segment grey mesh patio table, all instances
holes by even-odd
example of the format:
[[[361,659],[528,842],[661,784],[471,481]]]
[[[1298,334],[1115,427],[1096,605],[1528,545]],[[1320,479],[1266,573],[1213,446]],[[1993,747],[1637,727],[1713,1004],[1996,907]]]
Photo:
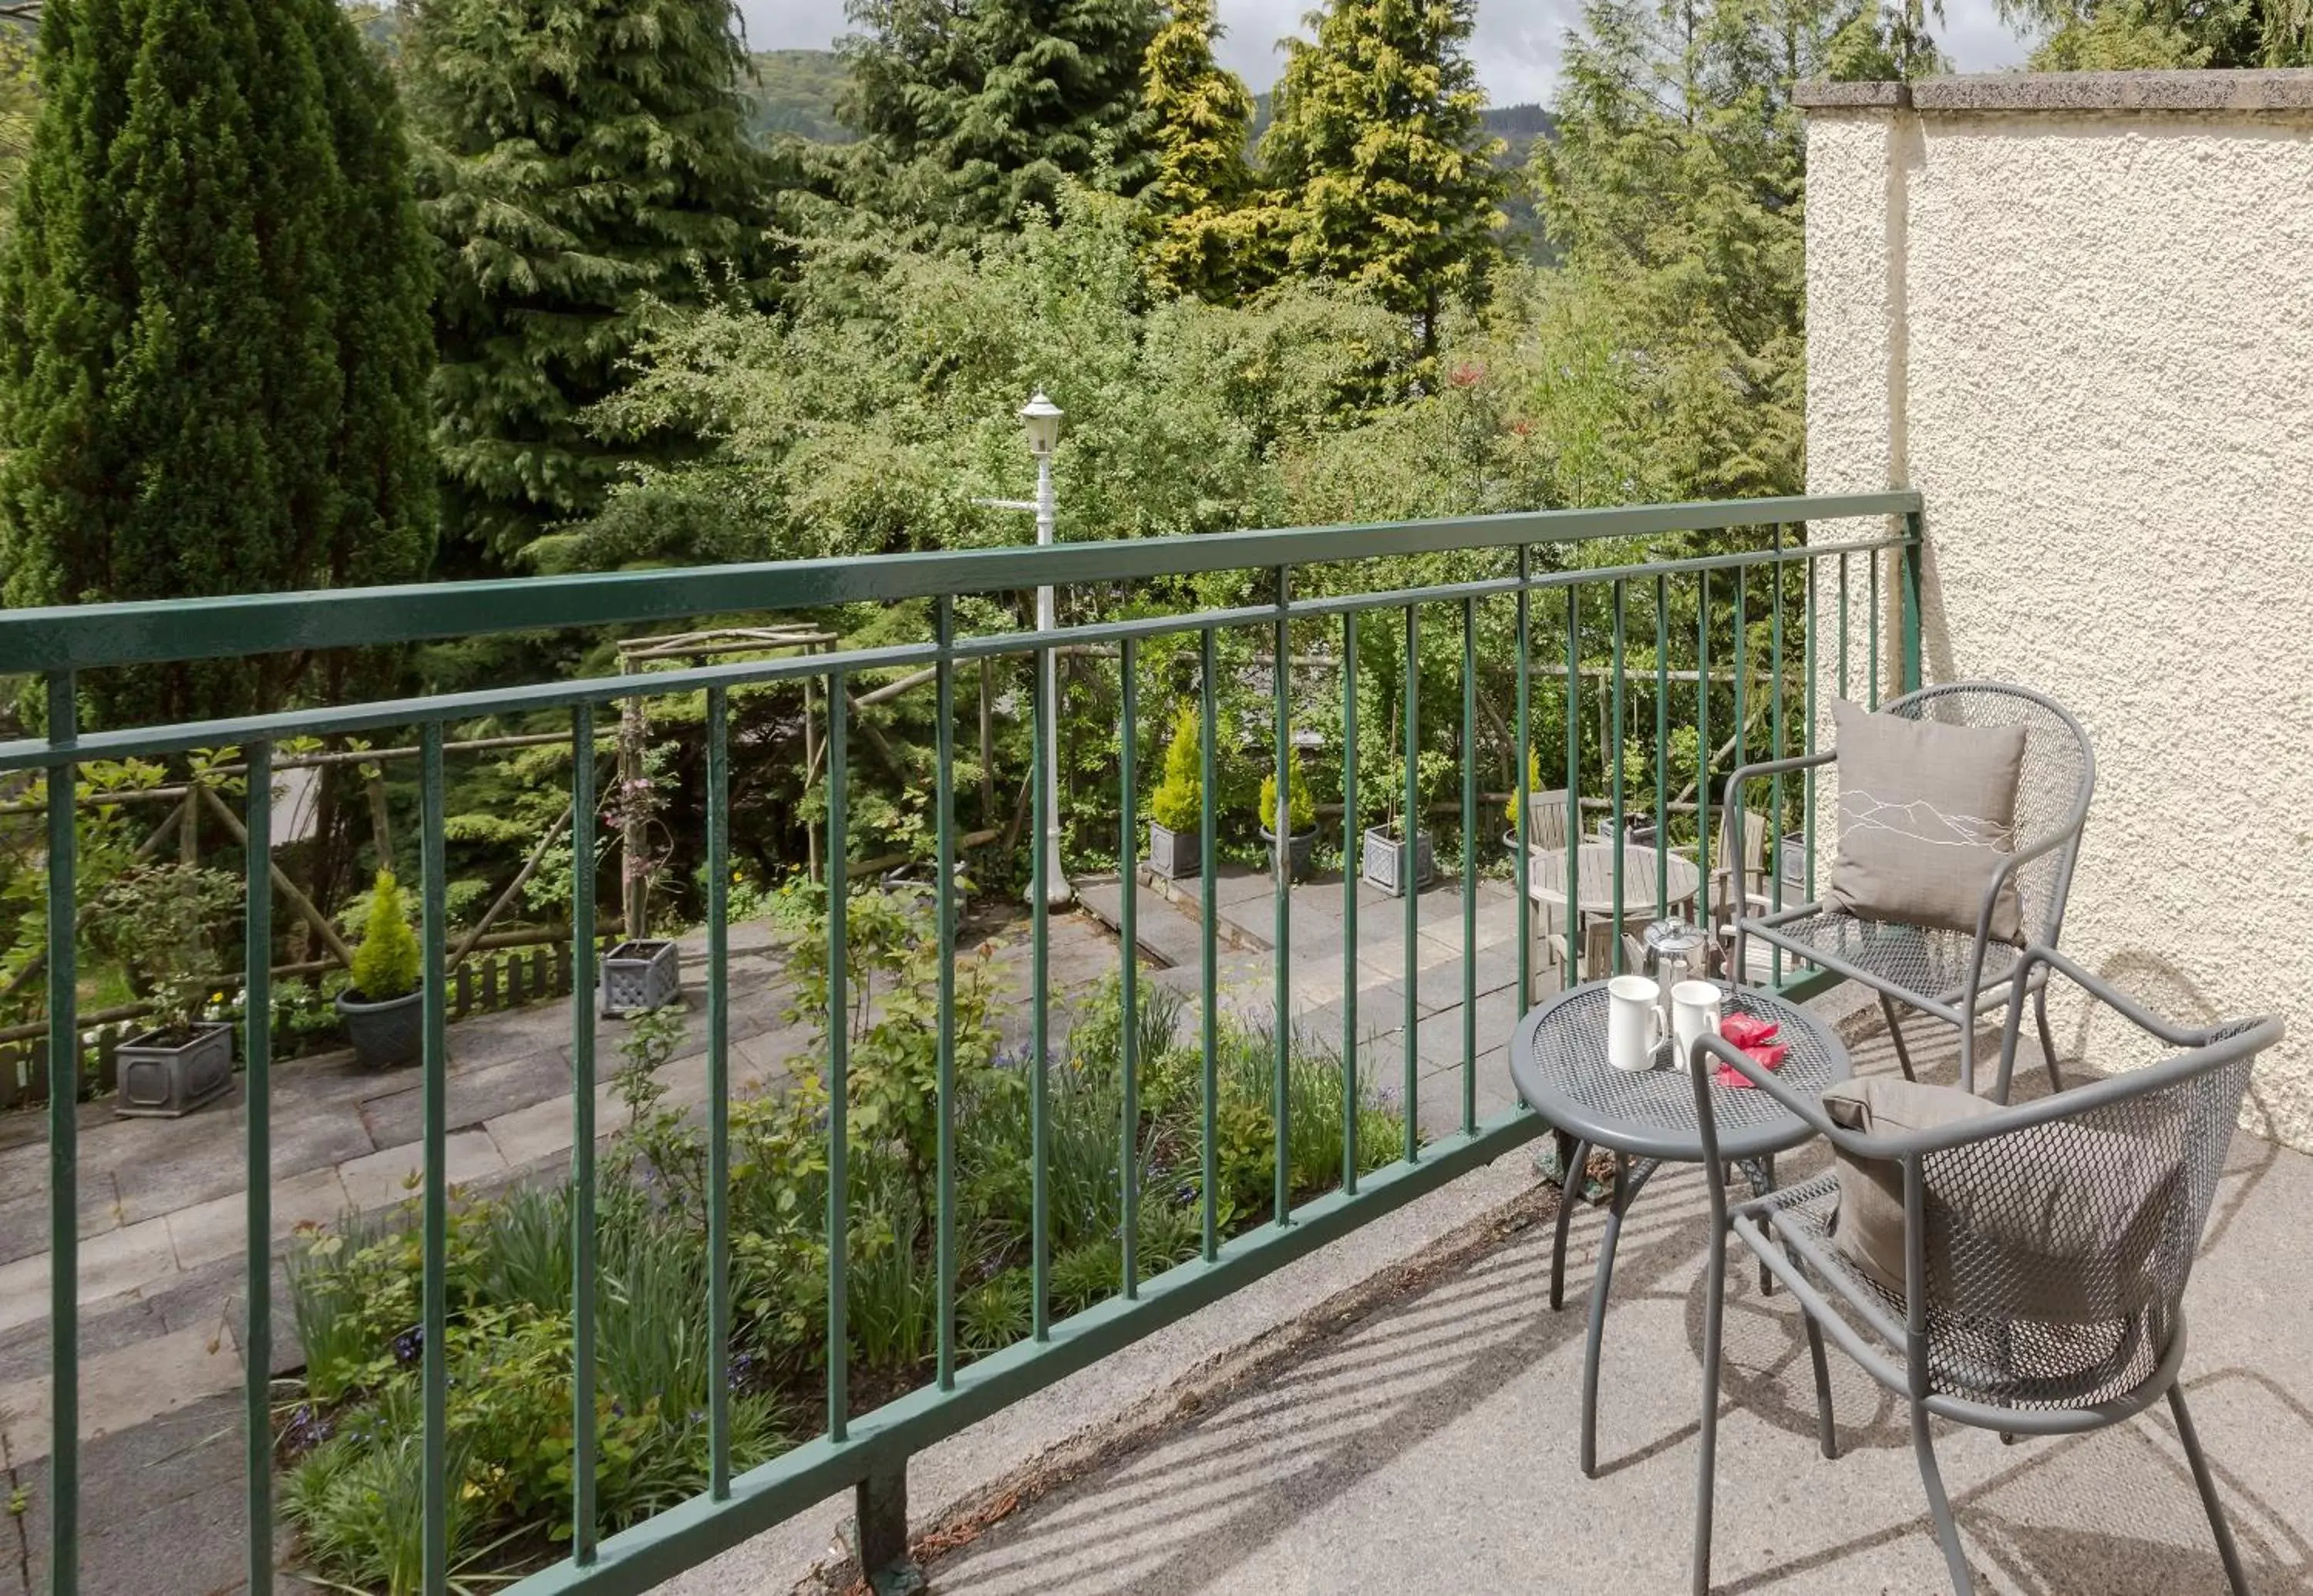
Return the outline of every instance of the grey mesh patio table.
[[[1661,1162],[1702,1162],[1703,1151],[1692,1076],[1668,1045],[1658,1051],[1656,1068],[1640,1072],[1616,1070],[1606,1057],[1607,983],[1602,981],[1570,988],[1530,1012],[1521,1023],[1509,1054],[1510,1075],[1523,1099],[1553,1127],[1567,1185],[1561,1189],[1552,1257],[1550,1307],[1561,1309],[1568,1225],[1590,1152],[1602,1148],[1615,1154],[1614,1184],[1591,1294],[1584,1370],[1580,1460],[1585,1476],[1595,1475],[1597,1371],[1605,1312],[1620,1228],[1639,1193]],[[1773,1157],[1813,1137],[1813,1128],[1757,1089],[1718,1086],[1714,1107],[1721,1160],[1743,1169],[1757,1196],[1773,1189]],[[1777,1073],[1796,1090],[1810,1098],[1851,1074],[1850,1055],[1828,1027],[1801,1007],[1772,995],[1720,983],[1723,1013],[1772,1019],[1781,1027],[1774,1041],[1790,1048]]]

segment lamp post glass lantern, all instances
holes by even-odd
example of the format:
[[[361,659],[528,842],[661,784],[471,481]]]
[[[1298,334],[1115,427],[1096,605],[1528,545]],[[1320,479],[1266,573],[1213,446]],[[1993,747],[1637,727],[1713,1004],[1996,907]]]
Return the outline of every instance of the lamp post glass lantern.
[[[1055,907],[1066,904],[1073,895],[1061,860],[1058,771],[1058,701],[1054,655],[1048,649],[1042,655],[1040,692],[1053,718],[1047,735],[1042,773],[1047,825],[1045,837],[1047,903]],[[1040,388],[1018,412],[1031,454],[1037,461],[1038,479],[1034,507],[1037,545],[1047,548],[1053,542],[1056,515],[1051,463],[1064,413]],[[1054,589],[1049,586],[1038,586],[1036,621],[1039,632],[1049,633],[1057,629]]]

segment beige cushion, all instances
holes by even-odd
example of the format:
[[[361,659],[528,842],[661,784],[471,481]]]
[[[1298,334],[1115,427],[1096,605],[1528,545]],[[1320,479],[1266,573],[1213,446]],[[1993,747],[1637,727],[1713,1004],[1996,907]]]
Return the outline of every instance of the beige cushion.
[[[1838,846],[1825,894],[1825,901],[1860,918],[1972,932],[1994,874],[2014,846],[2015,812],[2026,738],[2025,728],[1963,727],[1868,712],[1857,705],[1834,699],[1831,708],[1837,736]],[[1991,919],[1990,936],[2010,944],[2022,941],[2022,907],[2012,879],[2003,885]]]
[[[2156,1266],[2165,1224],[2184,1191],[2182,1158],[2146,1139],[2060,1120],[1992,1141],[1926,1156],[1926,1258],[1931,1297],[1940,1304],[2060,1324],[2107,1323],[2140,1310],[2159,1292]],[[1902,1165],[1836,1152],[1839,1199],[1831,1235],[1835,1247],[1859,1271],[1900,1298],[1906,1289]],[[1824,1092],[1824,1106],[1834,1123],[1863,1133],[1887,1136],[1923,1131],[1997,1112],[1997,1105],[1954,1089],[1877,1076],[1837,1084]]]

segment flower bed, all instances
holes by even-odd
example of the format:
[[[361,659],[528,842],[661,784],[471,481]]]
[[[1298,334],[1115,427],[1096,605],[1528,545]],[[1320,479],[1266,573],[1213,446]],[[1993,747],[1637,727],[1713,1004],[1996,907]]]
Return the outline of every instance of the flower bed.
[[[681,1020],[669,1010],[631,1028],[618,1080],[628,1123],[603,1160],[598,1199],[598,1514],[606,1534],[696,1494],[707,1481],[708,1359],[706,1154],[702,1130],[659,1103],[655,1071],[681,1045]],[[397,1221],[307,1232],[290,1260],[293,1308],[307,1361],[303,1392],[280,1425],[284,1506],[312,1574],[349,1587],[394,1593],[417,1590],[424,1459],[419,1389],[421,1253],[415,1200]],[[559,1185],[463,1204],[452,1219],[448,1251],[452,1564],[470,1574],[523,1569],[552,1558],[572,1523],[571,1189]],[[938,953],[920,896],[867,893],[850,903],[849,1354],[860,1409],[928,1381],[937,1345],[935,999]],[[826,1095],[816,1071],[796,1087],[734,1102],[731,1116],[732,1428],[734,1468],[750,1468],[819,1430],[824,1418]],[[998,1052],[984,950],[961,959],[956,979],[956,1340],[963,1357],[985,1355],[1028,1334],[1032,1315],[1030,1059]],[[1088,1308],[1121,1289],[1121,1017],[1113,981],[1086,1003],[1051,1063],[1046,1143],[1052,1246],[1049,1306],[1056,1318]],[[1183,999],[1145,983],[1139,1019],[1139,1265],[1145,1277],[1196,1255],[1200,1239],[1201,1050],[1180,1040]],[[1255,1024],[1225,1020],[1220,1043],[1216,1205],[1225,1233],[1266,1219],[1273,1190],[1272,1035]],[[1297,1200],[1331,1188],[1340,1178],[1342,1103],[1338,1060],[1297,1044],[1288,1073],[1291,1183]],[[825,1016],[825,939],[805,935],[795,945],[799,1015]],[[1370,1104],[1359,1109],[1363,1167],[1387,1163],[1403,1135],[1396,1112]]]

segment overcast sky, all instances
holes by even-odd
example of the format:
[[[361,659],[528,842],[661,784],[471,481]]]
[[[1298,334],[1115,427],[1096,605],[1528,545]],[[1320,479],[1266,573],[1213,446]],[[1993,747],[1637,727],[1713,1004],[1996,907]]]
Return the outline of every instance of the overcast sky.
[[[1552,93],[1563,34],[1579,13],[1579,0],[1481,0],[1473,52],[1482,79],[1494,103],[1547,101]],[[1257,91],[1270,87],[1280,70],[1274,41],[1295,28],[1313,0],[1219,0],[1218,13],[1227,31],[1219,51],[1223,63],[1241,75]],[[843,0],[741,0],[751,43],[757,48],[823,48],[844,29]],[[1988,71],[2020,64],[2027,49],[1998,20],[1992,0],[1945,0],[1945,23],[1934,31],[1962,71]]]

